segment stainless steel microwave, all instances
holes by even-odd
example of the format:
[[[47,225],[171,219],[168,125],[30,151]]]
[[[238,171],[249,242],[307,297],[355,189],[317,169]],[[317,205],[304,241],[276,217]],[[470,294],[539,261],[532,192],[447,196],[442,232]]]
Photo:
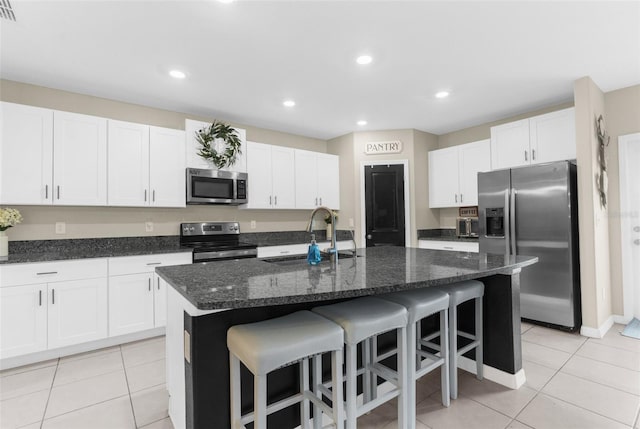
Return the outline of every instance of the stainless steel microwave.
[[[248,175],[244,173],[206,169],[186,168],[186,204],[215,204],[238,205],[248,203],[247,197]]]

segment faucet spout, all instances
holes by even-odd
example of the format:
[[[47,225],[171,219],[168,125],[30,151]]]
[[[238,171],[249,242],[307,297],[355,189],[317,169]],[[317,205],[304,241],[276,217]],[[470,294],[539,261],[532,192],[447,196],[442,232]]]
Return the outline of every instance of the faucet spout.
[[[331,223],[333,226],[333,233],[331,238],[331,242],[330,257],[332,261],[337,262],[338,260],[338,254],[336,242],[336,236],[337,231],[336,226],[337,220],[334,212],[330,209],[324,206],[319,206],[312,211],[307,228],[307,232],[313,232],[313,220],[317,213],[322,211],[329,215],[331,219]]]

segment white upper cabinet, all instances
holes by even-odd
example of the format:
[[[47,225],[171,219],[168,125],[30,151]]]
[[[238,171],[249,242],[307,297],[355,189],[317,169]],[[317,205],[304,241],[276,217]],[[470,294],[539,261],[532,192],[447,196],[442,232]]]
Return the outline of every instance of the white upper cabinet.
[[[185,207],[185,192],[184,131],[168,129],[139,124],[109,120],[108,179],[108,204],[112,206],[136,206]]]
[[[149,127],[146,125],[109,120],[108,129],[108,204],[114,206],[144,206],[149,204],[150,197],[149,186]]]
[[[294,149],[284,147],[252,142],[247,142],[248,197],[249,202],[244,208],[262,208],[285,209],[295,208],[295,186]]]
[[[491,146],[492,168],[497,169],[508,168],[568,159],[575,159],[576,155],[575,128],[575,112],[574,107],[497,126],[491,128]]]
[[[54,111],[54,151],[53,155],[54,167],[53,183],[54,189],[54,203],[58,205],[106,205],[107,201],[107,119],[98,117],[58,111]]]
[[[211,125],[211,123],[186,119],[185,121],[186,143],[186,168],[219,169],[212,163],[202,158],[197,154],[201,147],[197,142],[195,136],[196,132],[203,128]],[[239,128],[234,128],[238,135],[241,141],[241,153],[237,156],[236,161],[233,166],[222,168],[223,171],[247,172],[247,157],[246,130]],[[216,142],[217,151],[223,150],[224,142],[221,140]]]
[[[475,142],[429,152],[429,204],[430,208],[469,206],[477,205],[477,173],[491,170],[490,140],[483,140]]]
[[[11,103],[1,102],[0,107],[0,204],[28,205],[37,204],[51,204],[53,188],[53,110]]]
[[[151,196],[150,205],[160,207],[185,207],[186,203],[185,136],[184,131],[151,126],[150,131],[150,140],[149,185]]]
[[[318,206],[325,206],[334,209],[339,209],[340,202],[339,193],[339,157],[334,155],[295,149],[295,170],[296,208],[301,209],[312,209]]]

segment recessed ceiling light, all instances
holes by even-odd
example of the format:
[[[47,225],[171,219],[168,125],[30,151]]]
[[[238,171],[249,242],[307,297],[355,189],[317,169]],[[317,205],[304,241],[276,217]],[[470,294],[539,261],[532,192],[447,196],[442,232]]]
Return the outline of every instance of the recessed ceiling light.
[[[445,98],[449,96],[449,92],[445,91],[439,91],[441,92],[437,92],[435,95],[436,98]]]
[[[284,106],[287,107],[294,107],[296,105],[295,101],[291,100],[285,100],[283,103]]]
[[[235,0],[217,0],[221,3],[225,3],[226,4],[231,3]]]
[[[357,56],[356,62],[361,65],[366,65],[371,63],[372,61],[372,57],[368,55],[362,55],[358,57]]]
[[[169,73],[170,76],[177,79],[182,79],[186,78],[186,73],[183,72],[179,70],[171,70]]]
[[[367,125],[367,121],[365,120],[359,120],[358,122],[357,120],[357,125],[362,126]]]

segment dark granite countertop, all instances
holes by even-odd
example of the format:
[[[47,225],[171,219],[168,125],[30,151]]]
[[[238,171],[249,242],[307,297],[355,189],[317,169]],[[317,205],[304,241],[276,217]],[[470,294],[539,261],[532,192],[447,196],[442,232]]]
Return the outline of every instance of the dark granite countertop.
[[[154,236],[152,237],[131,237],[109,238],[79,239],[19,241],[10,242],[9,257],[4,260],[0,257],[0,264],[9,264],[43,262],[65,260],[97,258],[154,254],[176,253],[181,252],[191,252],[192,248],[180,247],[178,236]]]
[[[309,302],[354,297],[449,283],[506,272],[538,262],[536,257],[479,254],[396,247],[376,247],[358,250],[359,258],[340,259],[336,267],[326,261],[317,266],[309,266],[304,259],[279,263],[268,262],[264,259],[249,259],[156,268],[156,272],[197,308],[201,310],[240,308]]]
[[[422,229],[417,231],[419,240],[444,241],[471,242],[478,242],[478,237],[458,237],[456,234],[456,229],[444,228],[439,228],[435,229]]]

